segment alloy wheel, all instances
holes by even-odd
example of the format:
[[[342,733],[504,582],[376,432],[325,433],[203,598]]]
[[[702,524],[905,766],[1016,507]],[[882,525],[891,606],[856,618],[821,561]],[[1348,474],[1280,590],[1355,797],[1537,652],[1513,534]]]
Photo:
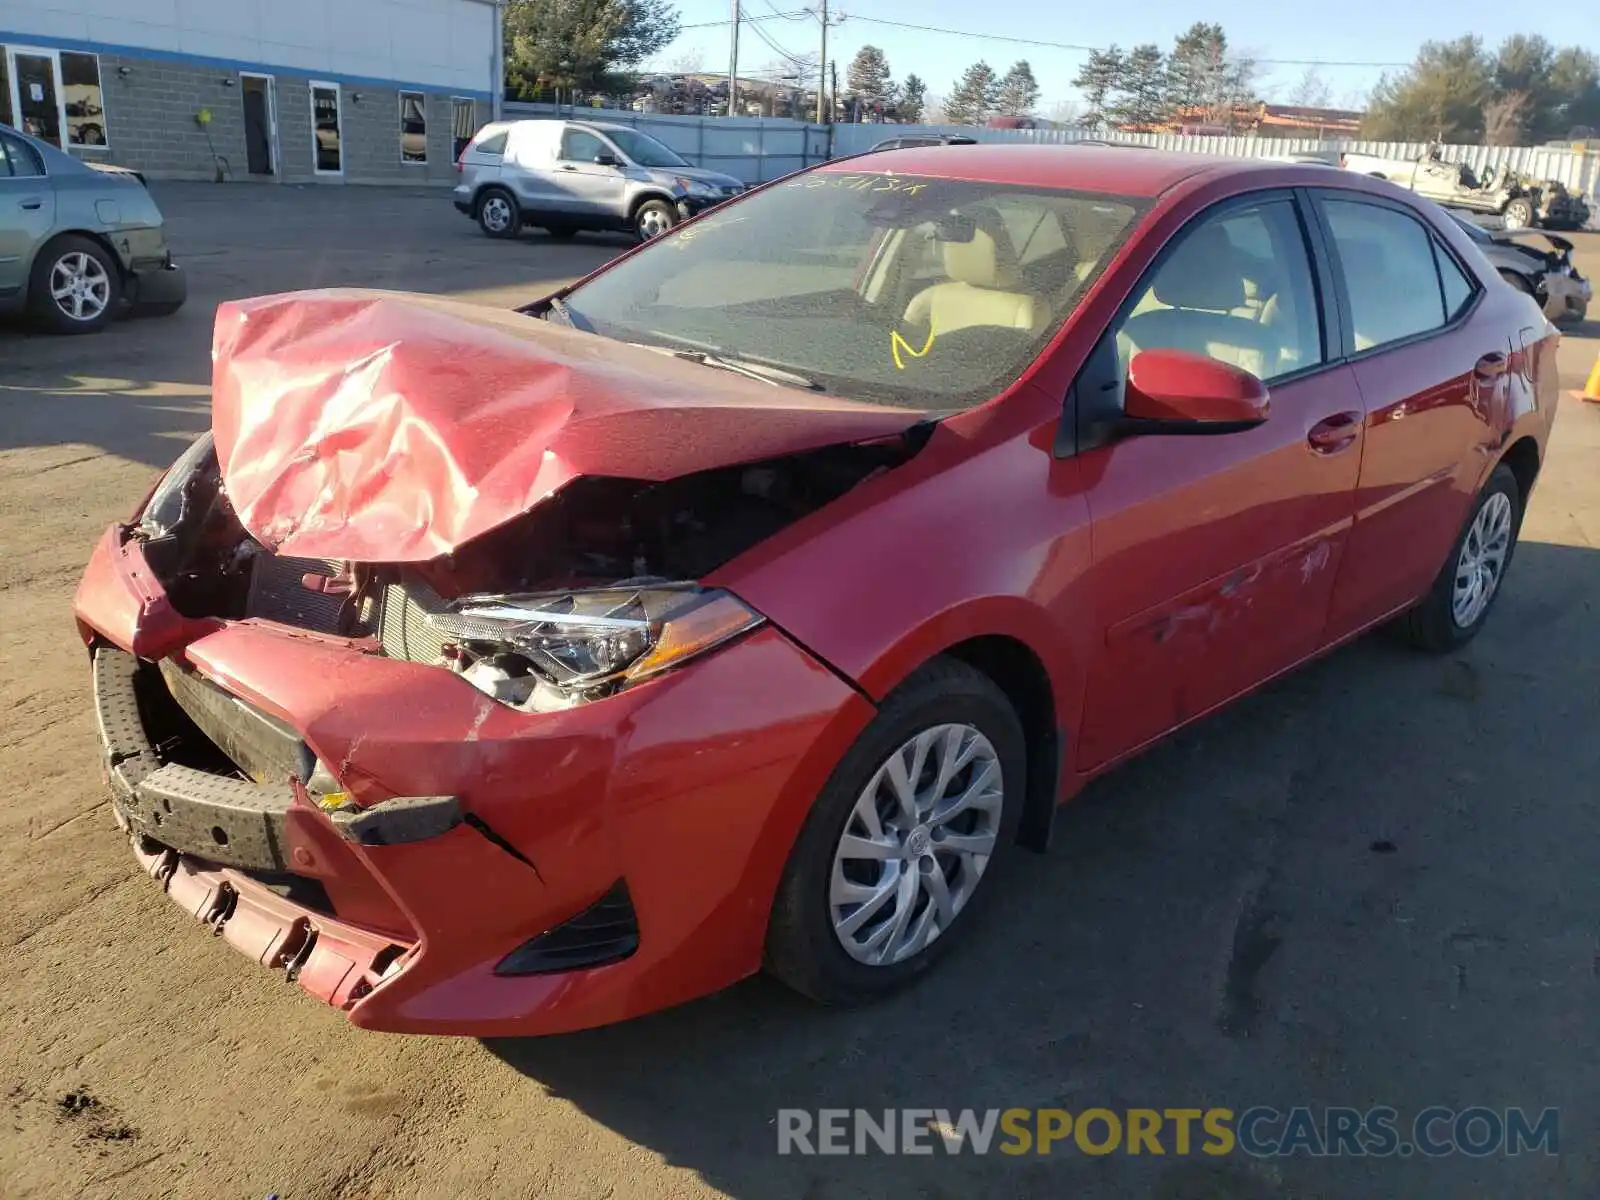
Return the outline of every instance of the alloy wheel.
[[[645,207],[639,214],[637,224],[639,234],[644,239],[649,240],[669,231],[673,225],[669,216],[659,208]]]
[[[998,754],[987,736],[969,724],[943,724],[926,729],[906,741],[880,766],[857,799],[836,846],[829,886],[829,908],[835,934],[845,951],[856,961],[873,966],[886,966],[913,957],[946,932],[970,900],[996,847],[1004,805],[1004,782]]]
[[[1451,604],[1452,617],[1459,628],[1469,628],[1482,617],[1500,585],[1512,538],[1512,507],[1509,498],[1502,492],[1495,492],[1488,497],[1478,512],[1462,544],[1456,568]]]
[[[60,257],[50,269],[49,286],[52,299],[62,314],[74,321],[87,323],[98,319],[110,304],[112,284],[105,266],[94,255],[81,251],[72,251]]]
[[[502,197],[497,195],[487,198],[483,203],[481,209],[481,217],[485,226],[492,231],[497,233],[505,231],[510,227],[513,217],[510,204]]]

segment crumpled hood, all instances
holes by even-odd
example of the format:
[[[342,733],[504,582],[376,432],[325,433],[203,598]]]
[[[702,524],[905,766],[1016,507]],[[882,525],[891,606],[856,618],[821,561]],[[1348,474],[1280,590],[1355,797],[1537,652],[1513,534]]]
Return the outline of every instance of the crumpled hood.
[[[232,503],[245,529],[272,550],[312,557],[395,563],[433,559],[519,516],[581,474],[659,481],[717,467],[898,434],[925,417],[915,410],[867,405],[771,385],[517,314],[419,295],[346,288],[265,296],[220,304],[213,339],[213,424],[219,464]]]

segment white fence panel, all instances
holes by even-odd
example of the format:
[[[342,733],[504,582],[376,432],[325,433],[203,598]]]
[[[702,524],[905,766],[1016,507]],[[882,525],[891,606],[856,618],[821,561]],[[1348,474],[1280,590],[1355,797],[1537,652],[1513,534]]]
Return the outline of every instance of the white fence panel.
[[[506,117],[589,119],[633,126],[658,138],[694,164],[726,172],[750,183],[765,182],[832,157],[861,153],[887,138],[923,134],[962,134],[987,143],[1069,144],[1098,136],[1076,129],[1003,130],[954,125],[841,124],[831,128],[783,118],[719,118],[636,113],[616,110],[562,109],[549,105],[507,103]],[[1164,134],[1113,134],[1103,139],[1174,151],[1238,157],[1280,157],[1296,154],[1336,155],[1347,151],[1403,160],[1426,153],[1426,144],[1307,138],[1226,137]],[[1600,226],[1600,154],[1553,147],[1451,146],[1442,148],[1445,159],[1468,163],[1479,175],[1504,163],[1534,178],[1556,180],[1587,199],[1596,213],[1590,224]]]

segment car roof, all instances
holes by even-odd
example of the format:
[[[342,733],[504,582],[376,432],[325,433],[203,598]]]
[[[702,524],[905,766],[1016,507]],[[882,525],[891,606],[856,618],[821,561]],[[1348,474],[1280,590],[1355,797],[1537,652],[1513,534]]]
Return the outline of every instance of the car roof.
[[[905,147],[878,161],[875,151],[826,164],[820,170],[853,171],[883,169],[898,173],[1009,184],[1080,190],[1152,199],[1196,175],[1258,177],[1264,186],[1277,179],[1297,176],[1303,166],[1255,159],[1160,151],[1134,146],[1086,146],[1069,143],[983,143],[967,146]]]

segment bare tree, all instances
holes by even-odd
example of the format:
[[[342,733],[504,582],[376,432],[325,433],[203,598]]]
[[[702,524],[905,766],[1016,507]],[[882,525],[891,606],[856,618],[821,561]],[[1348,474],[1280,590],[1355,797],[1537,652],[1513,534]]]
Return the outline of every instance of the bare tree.
[[[696,75],[705,73],[705,57],[703,51],[696,49],[690,49],[678,55],[667,63],[667,73],[675,75]]]
[[[1286,103],[1292,106],[1310,108],[1328,108],[1332,106],[1332,88],[1328,82],[1314,66],[1307,69],[1300,79],[1287,93]]]
[[[1534,108],[1532,97],[1526,91],[1511,91],[1487,101],[1483,107],[1484,139],[1489,146],[1518,146],[1526,140],[1530,118]]]

